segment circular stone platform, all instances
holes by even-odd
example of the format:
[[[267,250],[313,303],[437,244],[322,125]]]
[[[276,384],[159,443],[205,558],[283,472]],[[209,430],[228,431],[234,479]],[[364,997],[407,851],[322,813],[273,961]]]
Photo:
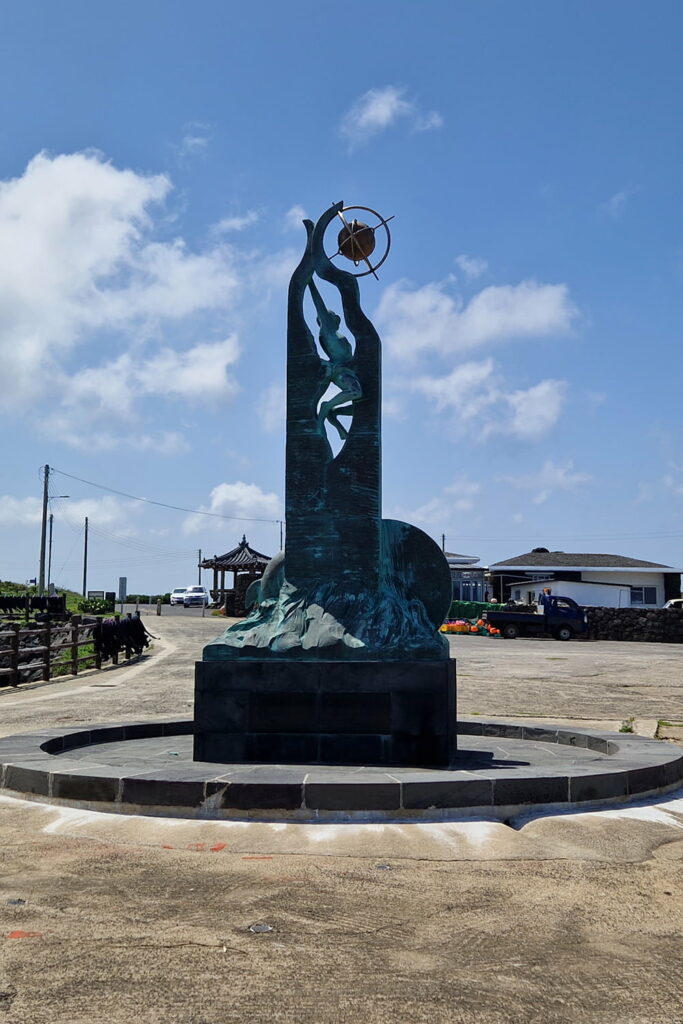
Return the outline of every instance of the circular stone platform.
[[[675,789],[683,783],[683,751],[672,745],[627,734],[600,733],[589,730],[528,726],[500,721],[459,722],[458,763],[452,770],[321,765],[219,764],[192,761],[192,720],[103,725],[80,731],[50,730],[0,739],[0,787],[25,796],[102,811],[190,817],[306,821],[358,819],[365,820],[438,820],[465,815],[505,818],[528,811],[563,810],[622,802]]]

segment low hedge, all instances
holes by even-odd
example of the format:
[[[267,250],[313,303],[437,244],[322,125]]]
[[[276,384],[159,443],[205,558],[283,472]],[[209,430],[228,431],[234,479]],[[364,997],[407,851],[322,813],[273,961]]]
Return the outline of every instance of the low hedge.
[[[482,602],[452,601],[447,618],[452,619],[460,618],[467,619],[476,619],[480,618],[483,612],[492,609],[500,609],[501,605],[496,603]]]

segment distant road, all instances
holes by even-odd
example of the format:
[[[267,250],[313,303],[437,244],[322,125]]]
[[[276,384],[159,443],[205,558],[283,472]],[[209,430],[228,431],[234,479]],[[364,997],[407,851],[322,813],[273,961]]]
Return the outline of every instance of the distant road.
[[[182,605],[176,605],[172,606],[163,604],[161,608],[161,613],[162,617],[178,616],[183,617],[202,617],[202,608],[197,606],[186,608]],[[141,618],[156,617],[157,607],[155,602],[151,605],[141,602],[139,606],[127,603],[123,606],[124,613],[134,612],[138,606]],[[206,617],[211,617],[211,609],[205,609],[204,613]],[[117,613],[121,610],[121,605],[117,601],[116,608]],[[214,616],[217,621],[225,621]]]

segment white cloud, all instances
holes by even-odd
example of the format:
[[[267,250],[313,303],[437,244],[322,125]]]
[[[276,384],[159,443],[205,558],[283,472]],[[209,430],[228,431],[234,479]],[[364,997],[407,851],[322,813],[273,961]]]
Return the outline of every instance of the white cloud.
[[[634,499],[634,504],[647,503],[654,501],[657,494],[657,489],[653,483],[648,481],[640,481],[638,484],[638,488],[636,496]],[[680,492],[683,493],[683,487]]]
[[[455,259],[456,264],[468,279],[473,280],[478,278],[484,274],[488,268],[488,263],[484,258],[469,256],[465,254],[460,254]]]
[[[240,232],[249,226],[255,223],[259,220],[259,214],[255,211],[249,211],[242,215],[229,216],[221,219],[212,227],[212,234],[221,234],[233,232]]]
[[[463,430],[482,441],[496,434],[510,435],[526,440],[533,440],[545,434],[555,423],[561,414],[564,405],[566,389],[565,381],[545,380],[527,389],[508,391],[495,369],[495,362],[490,359],[464,363],[447,375],[436,377],[423,376],[414,379],[408,386],[430,399],[436,412],[449,411],[454,419],[454,438]]]
[[[407,120],[413,130],[422,131],[440,128],[443,124],[443,119],[437,111],[422,113],[415,101],[406,98],[406,89],[390,85],[378,89],[371,89],[364,93],[343,116],[339,129],[340,134],[347,140],[351,148],[354,148],[401,120]]]
[[[159,351],[142,366],[134,369],[133,374],[141,393],[171,395],[196,400],[214,400],[233,397],[238,389],[235,381],[228,372],[228,368],[236,362],[239,356],[239,346],[234,335],[219,342],[201,343],[184,352],[180,352],[166,348]]]
[[[432,282],[417,289],[404,280],[391,285],[383,292],[376,314],[377,323],[383,328],[383,338],[389,353],[409,362],[428,350],[449,354],[518,337],[532,337],[569,331],[577,312],[569,298],[567,286],[563,284],[543,284],[529,279],[517,285],[489,286],[477,293],[466,303],[458,296],[454,297],[446,292],[442,284]]]
[[[198,121],[191,121],[185,127],[184,134],[179,145],[174,147],[181,158],[198,154],[203,153],[206,149],[210,140],[210,126],[204,122]]]
[[[475,500],[481,492],[481,484],[477,482],[471,481],[468,478],[464,477],[457,480],[452,484],[445,488],[445,492],[450,495],[453,495],[452,504],[457,512],[472,511],[475,505]]]
[[[123,501],[113,496],[106,496],[100,499],[90,498],[65,501],[59,514],[60,518],[68,520],[72,525],[81,526],[86,515],[91,526],[106,528],[115,527],[118,535],[131,535],[138,531],[130,523],[130,518],[140,514],[141,508],[140,503],[132,501]]]
[[[471,515],[475,507],[476,499],[480,494],[482,489],[480,483],[469,480],[466,476],[458,479],[452,484],[444,488],[442,494],[432,498],[415,508],[408,509],[404,508],[397,510],[398,515],[408,522],[413,522],[438,531],[444,531],[448,528],[452,528],[457,517],[453,513],[467,513]]]
[[[629,186],[618,191],[599,207],[600,211],[615,219],[619,217],[623,212],[627,201],[640,190],[638,186]]]
[[[425,114],[417,114],[414,120],[413,126],[416,131],[425,131],[437,129],[443,127],[444,123],[444,118],[438,111],[431,111]]]
[[[262,392],[256,404],[256,410],[261,422],[262,428],[267,432],[284,432],[286,417],[286,390],[283,384],[276,383],[270,385],[266,390]]]
[[[78,425],[90,428],[99,448],[127,442],[93,426],[98,411],[131,417],[138,397],[151,393],[179,397],[230,397],[237,389],[226,368],[238,359],[237,341],[232,335],[223,341],[201,341],[179,350],[157,342],[162,330],[177,339],[208,329],[213,335],[246,286],[238,272],[236,254],[222,243],[191,253],[182,238],[161,242],[153,237],[156,216],[172,190],[168,177],[117,169],[97,152],[53,156],[38,154],[20,177],[0,183],[0,361],[12,387],[0,391],[0,412],[15,413],[34,408],[37,402],[50,395],[50,430],[61,422],[61,436],[76,438]],[[136,442],[157,451],[181,447],[171,434],[157,435],[139,433]],[[122,355],[101,365],[88,365],[93,352],[111,351],[113,339]]]
[[[531,439],[541,437],[551,429],[560,417],[564,405],[566,389],[565,383],[557,380],[545,380],[525,390],[517,390],[503,397],[510,410],[510,417],[505,429],[517,437]]]
[[[0,526],[6,527],[21,526],[33,526],[42,521],[42,501],[36,497],[17,498],[10,495],[1,495],[0,500]]]
[[[63,501],[55,515],[55,520],[64,520],[78,527],[82,526],[87,515],[90,524],[104,527],[115,526],[120,527],[125,520],[138,511],[137,502],[125,502],[113,496],[106,496],[100,499],[86,499]],[[9,495],[2,495],[0,499],[0,525],[5,527],[24,526],[33,528],[42,522],[42,501],[36,497],[17,498]]]
[[[436,377],[423,376],[414,379],[410,384],[411,388],[433,400],[436,412],[449,408],[457,409],[461,418],[465,420],[477,415],[483,405],[494,404],[499,392],[494,382],[494,363],[491,358],[483,361],[463,363],[449,374]]]
[[[382,397],[382,405],[381,409],[382,415],[385,420],[391,420],[399,422],[405,420],[407,415],[406,404],[402,396],[389,393],[385,390]]]
[[[239,388],[227,369],[238,360],[239,348],[235,335],[220,342],[198,344],[183,352],[163,347],[147,358],[136,358],[130,353],[124,353],[109,363],[80,370],[65,382],[64,405],[68,407],[78,406],[81,410],[90,409],[117,415],[124,418],[131,414],[135,399],[145,395],[158,395],[179,397],[192,400],[214,400],[233,397]]]
[[[285,227],[288,229],[293,229],[302,230],[302,221],[308,217],[308,216],[304,208],[300,205],[296,204],[289,209],[285,215]]]
[[[52,414],[41,426],[41,434],[48,437],[52,441],[58,441],[76,449],[88,452],[103,452],[118,449],[130,449],[137,452],[146,451],[169,456],[188,452],[192,449],[187,438],[178,432],[164,430],[148,433],[137,430],[126,433],[115,432],[110,429],[97,428],[93,423],[95,415],[90,416],[81,408],[76,415],[63,412]]]
[[[574,465],[573,460],[567,460],[563,465],[555,463],[552,459],[547,459],[538,472],[525,475],[500,477],[502,480],[517,489],[533,492],[532,501],[537,504],[542,504],[554,493],[558,491],[571,492],[581,488],[593,478],[588,474],[574,471]]]
[[[262,491],[257,485],[238,481],[234,483],[220,483],[211,492],[209,505],[200,505],[199,511],[209,512],[215,515],[235,517],[247,520],[277,520],[282,518],[281,501],[275,493]],[[192,514],[185,519],[182,526],[183,533],[190,534],[216,527],[225,530],[225,521],[219,518],[213,519],[207,516]]]
[[[671,464],[671,471],[664,476],[663,481],[664,487],[677,495],[683,495],[683,467],[672,462]]]
[[[253,292],[252,303],[252,311],[255,303],[261,302],[267,305],[271,302],[273,291],[277,293],[279,302],[283,302],[283,297],[286,293],[292,273],[301,259],[301,251],[291,248],[263,254],[247,268],[246,279]]]
[[[452,514],[452,505],[442,497],[434,497],[416,508],[410,509],[401,509],[399,514],[404,521],[438,529],[444,529],[446,523],[451,521]]]
[[[173,431],[160,431],[153,434],[130,435],[122,440],[123,445],[140,450],[151,451],[158,454],[171,455],[186,453],[190,450],[190,446],[186,438],[180,433]]]

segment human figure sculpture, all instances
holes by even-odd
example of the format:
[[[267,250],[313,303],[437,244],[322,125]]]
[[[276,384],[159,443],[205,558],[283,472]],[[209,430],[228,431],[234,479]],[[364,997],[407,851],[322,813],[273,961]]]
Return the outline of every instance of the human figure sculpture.
[[[327,308],[312,278],[308,286],[316,308],[320,346],[328,357],[328,361],[325,365],[326,380],[339,388],[339,392],[327,400],[321,402],[318,412],[318,426],[322,433],[326,420],[334,426],[344,442],[348,437],[348,431],[339,421],[340,416],[353,417],[353,403],[362,397],[362,388],[357,375],[349,366],[354,354],[353,347],[345,336],[339,332],[341,318],[333,311]]]

